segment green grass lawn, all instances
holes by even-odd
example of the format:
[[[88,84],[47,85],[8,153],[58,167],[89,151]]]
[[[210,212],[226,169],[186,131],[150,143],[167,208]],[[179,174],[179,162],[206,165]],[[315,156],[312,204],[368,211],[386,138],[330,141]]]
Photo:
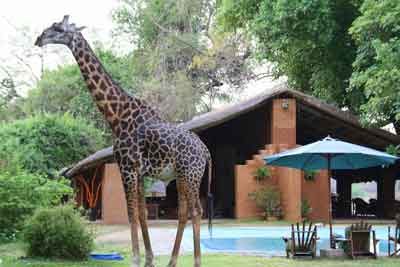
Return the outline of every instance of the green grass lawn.
[[[229,255],[213,254],[203,255],[203,266],[210,267],[221,267],[225,266],[234,267],[256,267],[260,266],[267,267],[328,267],[332,266],[339,267],[376,267],[381,266],[385,267],[400,266],[400,259],[385,258],[385,257],[375,260],[322,260],[318,259],[314,260],[294,260],[282,258],[267,258],[252,256]],[[130,266],[130,256],[129,247],[118,247],[117,250],[121,252],[125,259],[124,261],[118,262],[86,261],[77,262],[56,260],[24,259],[23,245],[22,243],[12,243],[8,244],[0,245],[0,258],[2,261],[0,267],[23,267],[25,266],[34,267],[105,267]],[[193,266],[193,259],[191,255],[180,256],[178,266],[182,267]],[[155,266],[166,266],[169,260],[169,256],[156,257]],[[105,246],[96,248],[97,251],[112,251],[116,247]]]

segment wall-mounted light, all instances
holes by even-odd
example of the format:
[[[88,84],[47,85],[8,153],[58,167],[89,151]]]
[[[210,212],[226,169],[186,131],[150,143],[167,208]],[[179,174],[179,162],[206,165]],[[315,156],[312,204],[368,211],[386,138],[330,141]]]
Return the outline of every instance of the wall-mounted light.
[[[287,100],[283,100],[282,104],[281,105],[284,110],[287,110],[289,108],[289,104]]]

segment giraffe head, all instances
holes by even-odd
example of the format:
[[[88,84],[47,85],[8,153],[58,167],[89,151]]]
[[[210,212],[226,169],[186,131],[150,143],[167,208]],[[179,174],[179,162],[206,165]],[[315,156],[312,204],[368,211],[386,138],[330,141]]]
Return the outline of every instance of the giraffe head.
[[[69,24],[68,19],[69,21],[69,16],[65,15],[62,21],[58,23],[53,23],[49,28],[45,29],[41,35],[36,39],[35,45],[41,47],[48,44],[63,44],[69,46],[73,39],[75,34],[79,33],[85,27],[78,27],[74,24]]]

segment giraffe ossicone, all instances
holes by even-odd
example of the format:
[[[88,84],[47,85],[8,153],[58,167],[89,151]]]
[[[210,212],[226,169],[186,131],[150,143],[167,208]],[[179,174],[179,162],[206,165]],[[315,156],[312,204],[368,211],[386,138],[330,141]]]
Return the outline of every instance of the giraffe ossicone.
[[[151,246],[147,224],[144,185],[143,177],[165,177],[170,180],[173,175],[177,180],[178,199],[178,229],[169,266],[174,267],[176,264],[184,229],[188,219],[189,211],[193,222],[194,240],[194,267],[200,267],[200,222],[202,214],[202,208],[200,200],[200,186],[205,170],[208,164],[208,201],[213,200],[210,193],[212,160],[210,153],[205,145],[196,134],[165,121],[155,109],[142,100],[127,93],[115,82],[102,65],[81,33],[82,28],[69,23],[69,16],[64,16],[62,21],[54,24],[45,30],[37,39],[35,44],[41,47],[48,44],[62,44],[69,47],[79,67],[88,89],[99,110],[112,129],[114,146],[114,155],[120,169],[131,227],[132,251],[132,266],[139,267],[140,263],[138,236],[138,221],[141,227],[145,249],[145,267],[152,267],[154,258]]]

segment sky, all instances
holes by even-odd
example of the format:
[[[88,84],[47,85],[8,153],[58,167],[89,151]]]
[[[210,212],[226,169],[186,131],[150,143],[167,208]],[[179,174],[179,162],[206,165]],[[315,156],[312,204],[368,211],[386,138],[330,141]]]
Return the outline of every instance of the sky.
[[[26,51],[37,53],[42,53],[46,51],[44,59],[44,67],[52,69],[61,64],[73,61],[73,57],[66,47],[53,47],[49,46],[42,49],[34,46],[35,39],[45,28],[49,27],[52,23],[61,21],[64,15],[70,15],[70,21],[80,26],[87,26],[83,33],[93,42],[94,36],[103,43],[107,45],[112,43],[111,32],[113,28],[111,16],[112,10],[118,6],[120,0],[34,0],[2,0],[0,8],[0,61],[5,62],[5,66],[14,73],[18,73],[26,83],[26,86],[21,86],[23,95],[36,82],[34,78],[39,76],[41,63],[40,58],[36,56],[30,57],[26,56]],[[29,27],[28,35],[23,33],[20,28]],[[31,58],[25,65],[18,57],[24,60]],[[58,53],[47,53],[56,49]]]
[[[2,0],[0,11],[0,25],[1,29],[0,42],[3,43],[13,34],[14,30],[6,21],[7,20],[17,26],[28,26],[36,31],[40,31],[49,26],[54,22],[59,22],[65,14],[71,15],[71,20],[80,25],[90,26],[92,28],[100,29],[103,31],[108,31],[112,29],[111,18],[111,12],[118,4],[119,0],[34,0]]]
[[[16,59],[14,55],[21,55],[23,58],[23,47],[28,48],[33,47],[35,35],[40,33],[54,22],[59,22],[66,14],[70,15],[70,21],[75,23],[79,26],[87,26],[83,33],[91,42],[95,38],[99,38],[104,45],[113,45],[114,49],[124,50],[122,43],[119,48],[114,46],[120,41],[113,42],[111,34],[113,27],[111,15],[112,11],[119,5],[120,0],[34,0],[1,0],[0,13],[0,61],[9,62]],[[47,53],[44,59],[45,67],[52,69],[59,65],[73,60],[72,56],[66,47],[58,47],[55,54]],[[245,90],[243,94],[240,98],[246,98],[261,92],[275,84],[269,80],[262,80],[264,81],[250,84],[251,90]],[[40,62],[31,61],[32,70],[18,62],[10,65],[19,65],[28,72],[40,73]],[[22,36],[18,28],[29,26],[31,34],[30,38]],[[21,46],[16,40],[25,39]],[[34,51],[40,52],[40,48],[35,48]],[[47,47],[44,49],[52,49]]]

